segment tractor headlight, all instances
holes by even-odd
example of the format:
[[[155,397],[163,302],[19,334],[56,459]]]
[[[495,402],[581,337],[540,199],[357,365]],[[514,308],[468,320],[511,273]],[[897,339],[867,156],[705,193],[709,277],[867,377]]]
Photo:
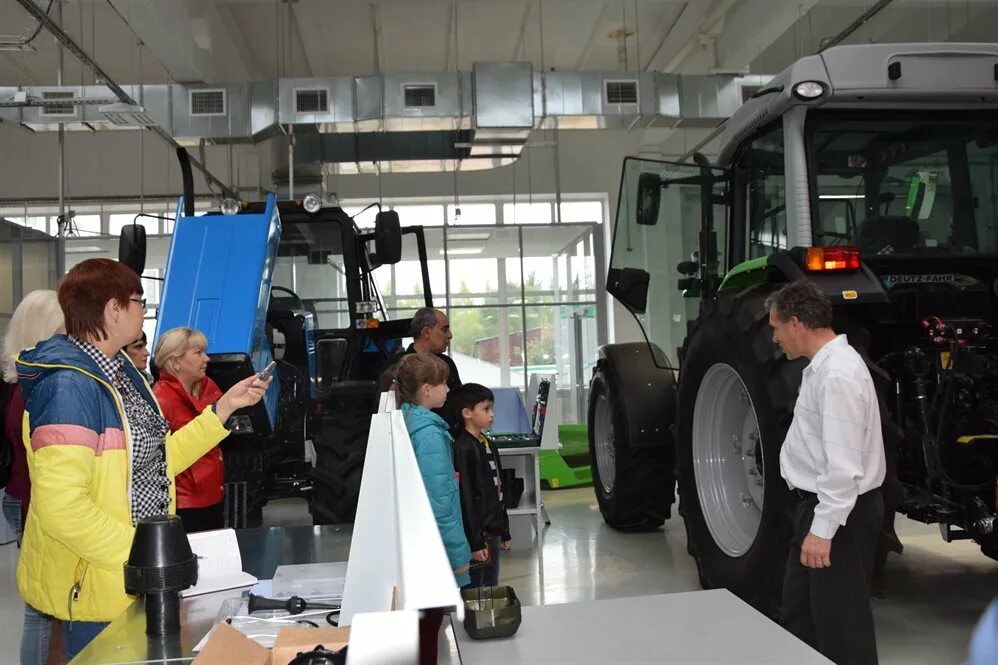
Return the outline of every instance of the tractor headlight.
[[[825,92],[825,86],[821,83],[817,81],[805,81],[794,86],[793,90],[795,95],[799,98],[805,100],[812,100],[821,97]]]
[[[321,209],[322,203],[320,197],[314,194],[309,194],[304,198],[303,205],[304,209],[309,213],[315,214]]]
[[[236,199],[230,198],[224,198],[220,204],[220,210],[223,215],[229,216],[238,214],[240,209],[240,204]]]

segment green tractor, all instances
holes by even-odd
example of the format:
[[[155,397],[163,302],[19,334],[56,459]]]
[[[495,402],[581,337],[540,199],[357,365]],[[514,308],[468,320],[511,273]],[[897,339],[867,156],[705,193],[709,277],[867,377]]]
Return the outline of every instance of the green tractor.
[[[773,343],[763,300],[780,285],[806,276],[820,286],[835,304],[835,326],[867,360],[878,391],[889,473],[882,488],[887,508],[877,563],[902,547],[894,531],[894,514],[939,526],[944,540],[974,539],[987,555],[997,559],[996,484],[998,473],[998,197],[998,46],[991,43],[840,46],[800,60],[759,90],[727,122],[716,166],[697,154],[694,165],[627,158],[623,170],[607,290],[636,317],[648,342],[601,346],[591,382],[589,429],[595,493],[606,523],[618,529],[655,529],[670,515],[678,481],[679,507],[703,588],[726,587],[767,615],[777,613],[790,535],[790,492],[779,470],[779,452],[788,427],[805,361],[788,361]]]

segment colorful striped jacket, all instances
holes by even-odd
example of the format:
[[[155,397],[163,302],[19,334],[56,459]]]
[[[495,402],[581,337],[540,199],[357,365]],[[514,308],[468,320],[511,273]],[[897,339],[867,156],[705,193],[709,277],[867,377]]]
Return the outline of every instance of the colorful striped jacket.
[[[124,592],[123,566],[129,555],[134,529],[131,519],[131,460],[128,430],[120,396],[94,361],[65,336],[60,334],[19,355],[16,362],[19,382],[27,407],[22,430],[32,484],[31,497],[17,572],[18,587],[23,600],[38,610],[63,620],[110,621],[122,613],[133,599]],[[229,433],[209,406],[198,418],[166,439],[167,474],[172,479],[216,445]],[[159,409],[152,390],[130,362],[125,362],[126,370],[144,398]],[[172,482],[170,513],[175,513],[175,488]]]

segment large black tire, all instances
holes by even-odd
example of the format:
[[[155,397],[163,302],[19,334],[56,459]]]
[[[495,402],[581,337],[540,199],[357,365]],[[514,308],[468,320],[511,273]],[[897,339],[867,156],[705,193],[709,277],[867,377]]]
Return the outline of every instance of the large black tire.
[[[314,440],[317,461],[312,472],[314,482],[310,505],[314,524],[333,524],[352,523],[355,517],[371,419],[374,409],[366,399],[358,403],[330,408],[321,421],[319,431]]]
[[[790,538],[789,491],[779,472],[779,452],[791,419],[803,363],[787,361],[773,342],[763,302],[770,289],[764,284],[733,295],[724,295],[708,305],[685,343],[678,392],[677,443],[676,449],[680,497],[680,511],[684,518],[688,540],[688,549],[696,559],[701,585],[705,588],[727,588],[765,614],[775,617],[778,608]],[[751,546],[738,557],[724,551],[713,536],[701,505],[700,491],[709,492],[710,488],[697,488],[694,466],[694,410],[702,382],[709,369],[722,363],[734,370],[748,394],[758,425],[759,443],[756,448],[756,464],[764,479],[763,503],[757,532]]]
[[[591,380],[588,413],[588,440],[594,488],[601,513],[607,524],[616,529],[631,531],[656,529],[670,516],[675,494],[675,481],[669,453],[671,446],[661,446],[636,448],[629,445],[629,428],[615,389],[615,379],[602,367],[597,367]],[[610,437],[614,460],[613,478],[601,478],[596,439],[602,435]],[[605,410],[601,416],[596,415],[601,408]]]
[[[266,460],[266,451],[243,440],[236,439],[222,442],[223,451],[225,482],[225,523],[227,527],[234,528],[256,527],[262,525],[262,512],[267,500],[264,483]]]
[[[676,453],[680,496],[680,512],[684,518],[688,540],[688,551],[695,557],[701,584],[705,588],[725,587],[769,617],[777,616],[791,533],[790,512],[795,503],[779,470],[779,454],[790,423],[805,360],[788,361],[773,342],[764,300],[775,286],[763,283],[735,294],[725,294],[707,306],[685,343],[679,382]],[[705,520],[694,468],[693,432],[695,404],[706,372],[722,362],[732,368],[743,383],[757,418],[762,455],[755,460],[765,480],[763,506],[757,534],[749,549],[734,557],[720,548]],[[900,551],[900,544],[894,531],[894,509],[900,499],[897,477],[897,449],[900,430],[892,418],[884,395],[890,386],[884,382],[879,369],[871,366],[879,401],[887,459],[888,475],[882,490],[885,496],[885,518],[877,553],[878,577],[889,551]],[[848,334],[850,342],[866,358],[867,331],[844,319],[835,323],[837,330]]]

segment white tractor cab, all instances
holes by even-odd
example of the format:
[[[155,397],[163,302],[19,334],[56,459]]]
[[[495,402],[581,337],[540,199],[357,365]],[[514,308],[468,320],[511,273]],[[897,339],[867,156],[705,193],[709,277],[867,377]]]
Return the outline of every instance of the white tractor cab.
[[[893,528],[895,510],[925,523],[939,523],[944,539],[974,539],[987,555],[998,558],[995,518],[998,465],[998,213],[998,44],[878,44],[836,47],[798,61],[759,90],[727,122],[716,166],[698,155],[695,164],[626,159],[624,165],[607,288],[640,322],[648,343],[603,346],[592,379],[589,418],[595,492],[605,521],[620,529],[654,528],[670,515],[677,478],[681,512],[703,587],[726,587],[768,614],[776,613],[790,533],[788,489],[779,472],[779,451],[789,425],[804,362],[786,360],[774,344],[763,301],[781,283],[808,276],[828,294],[835,308],[835,325],[867,360],[878,390],[889,471],[882,489],[888,507],[877,564],[901,547]]]

